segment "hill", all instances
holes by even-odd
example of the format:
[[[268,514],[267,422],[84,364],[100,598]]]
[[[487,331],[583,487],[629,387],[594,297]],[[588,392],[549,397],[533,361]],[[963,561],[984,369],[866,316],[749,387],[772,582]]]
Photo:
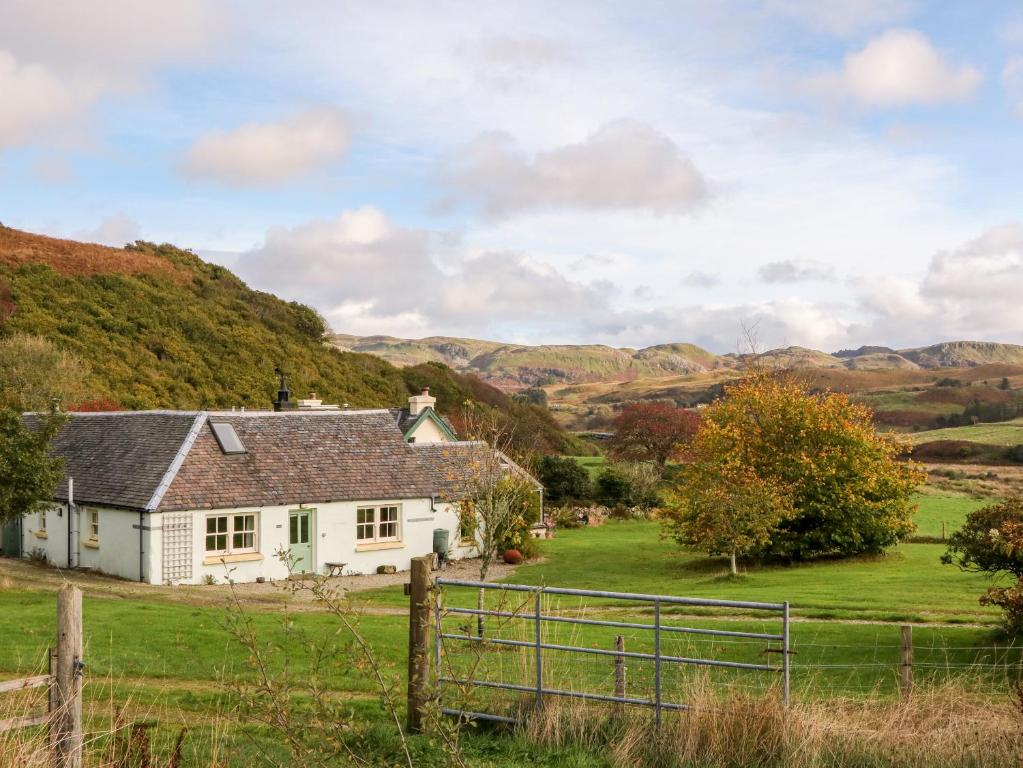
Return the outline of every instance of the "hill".
[[[940,343],[930,346],[901,351],[902,356],[925,368],[968,368],[983,365],[996,364],[1023,365],[1023,346],[989,342],[956,341]]]
[[[376,355],[342,351],[326,342],[326,323],[312,308],[249,288],[229,270],[206,262],[193,253],[171,245],[140,242],[121,249],[52,238],[0,227],[0,339],[19,332],[43,337],[83,359],[89,370],[85,380],[89,400],[108,401],[125,409],[269,407],[277,388],[274,367],[284,368],[295,396],[315,391],[323,400],[360,407],[402,406],[409,394],[428,384],[439,395],[438,407],[452,416],[471,400],[494,412],[537,452],[563,450],[569,439],[545,410],[519,403],[488,384],[439,364],[398,368]]]
[[[459,371],[472,373],[510,392],[525,387],[597,382],[616,383],[650,379],[670,379],[680,376],[740,369],[753,362],[751,355],[717,355],[690,343],[663,344],[639,349],[613,347],[602,345],[521,345],[454,337],[433,336],[421,339],[334,334],[331,342],[341,349],[377,355],[400,367],[428,362],[441,362]],[[770,350],[756,356],[756,362],[763,367],[803,370],[844,368],[859,371],[963,369],[995,365],[1023,365],[1023,345],[960,341],[902,350],[881,346],[867,346],[830,353],[794,346]]]

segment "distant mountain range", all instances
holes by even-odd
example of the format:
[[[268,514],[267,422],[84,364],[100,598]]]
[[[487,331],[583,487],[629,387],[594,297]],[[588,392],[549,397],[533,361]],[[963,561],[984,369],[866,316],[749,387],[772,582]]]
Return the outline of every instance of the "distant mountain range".
[[[593,345],[521,345],[482,340],[437,336],[420,339],[404,339],[387,336],[357,336],[336,333],[331,340],[340,349],[376,355],[398,366],[410,366],[432,361],[443,363],[459,371],[472,373],[497,386],[510,390],[548,384],[618,381],[676,376],[718,370],[740,369],[749,361],[749,356],[733,354],[717,355],[693,344],[681,343],[659,345],[638,349]],[[758,363],[769,368],[812,369],[817,368],[839,368],[862,370],[969,368],[989,364],[1023,364],[1023,345],[988,342],[953,341],[916,348],[898,350],[880,346],[868,346],[831,353],[795,346],[770,350],[757,356]]]

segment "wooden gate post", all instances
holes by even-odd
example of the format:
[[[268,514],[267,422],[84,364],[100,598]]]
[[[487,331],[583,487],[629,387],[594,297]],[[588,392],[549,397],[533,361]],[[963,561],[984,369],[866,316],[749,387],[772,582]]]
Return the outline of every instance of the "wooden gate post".
[[[432,556],[412,557],[411,564],[408,677],[407,726],[410,733],[421,733],[424,710],[428,701],[428,691],[430,672],[428,645],[430,614],[429,596],[432,584],[431,569],[433,560]]]
[[[64,584],[57,593],[57,653],[54,702],[57,707],[52,720],[55,768],[81,768],[83,738],[82,729],[82,656],[83,643],[82,622],[82,594],[78,588],[70,584]]]
[[[913,685],[913,656],[912,625],[903,625],[901,628],[901,652],[900,675],[900,692],[902,700],[908,700],[911,696]]]

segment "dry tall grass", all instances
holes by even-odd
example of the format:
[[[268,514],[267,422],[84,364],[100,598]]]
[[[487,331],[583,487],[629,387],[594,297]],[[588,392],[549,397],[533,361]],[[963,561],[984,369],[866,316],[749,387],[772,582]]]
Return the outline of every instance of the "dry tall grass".
[[[961,683],[952,682],[916,693],[908,703],[883,698],[818,700],[794,705],[787,713],[776,695],[759,696],[746,693],[724,697],[705,684],[697,684],[690,693],[691,710],[665,714],[660,729],[654,727],[652,713],[635,711],[608,718],[608,709],[571,700],[549,701],[541,712],[530,717],[521,732],[524,737],[540,745],[609,750],[616,768],[869,768],[1008,768],[1023,765],[1023,715],[1008,697],[997,703],[970,693]]]
[[[170,742],[157,747],[150,727],[161,719],[161,712],[150,709],[139,710],[130,699],[118,705],[111,704],[93,706],[85,728],[81,768],[180,768],[186,764],[197,767],[222,768],[227,764],[223,743],[225,723],[219,712],[212,713],[194,728],[175,727]],[[52,768],[54,764],[50,743],[49,724],[0,731],[0,768]],[[0,695],[0,721],[45,713],[47,708],[47,688]],[[186,761],[186,736],[192,753],[203,757]],[[51,719],[57,718],[55,712],[50,714]]]

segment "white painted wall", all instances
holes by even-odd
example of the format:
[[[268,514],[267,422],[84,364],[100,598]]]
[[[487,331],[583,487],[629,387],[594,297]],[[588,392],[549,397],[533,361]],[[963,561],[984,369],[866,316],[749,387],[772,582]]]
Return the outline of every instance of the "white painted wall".
[[[450,442],[450,438],[430,419],[426,417],[408,437],[414,439],[415,443],[420,444],[444,442]]]
[[[139,580],[140,557],[139,514],[132,511],[77,505],[70,515],[66,504],[50,506],[47,513],[45,534],[40,530],[38,514],[27,515],[23,520],[23,551],[26,555],[34,550],[41,550],[51,564],[64,568],[68,567],[68,522],[71,521],[71,567],[81,567],[132,580]],[[99,512],[100,536],[94,541],[90,539],[89,512],[93,508]],[[148,575],[150,557],[145,555],[143,564],[144,574]],[[146,552],[149,548],[144,533],[142,544]],[[148,515],[143,525],[149,526]]]
[[[449,530],[450,556],[455,559],[473,555],[473,549],[460,546],[458,539],[458,511],[450,504],[433,505],[430,499],[382,499],[362,502],[336,502],[300,507],[313,510],[312,523],[313,559],[317,573],[327,573],[326,562],[346,562],[345,574],[373,574],[380,565],[393,565],[400,571],[410,569],[412,557],[428,554],[433,551],[433,532],[436,527]],[[192,512],[193,551],[191,583],[202,583],[208,574],[220,583],[230,579],[240,583],[254,581],[257,577],[280,579],[288,576],[287,566],[274,554],[288,549],[289,511],[301,508],[295,505]],[[220,560],[220,556],[205,557],[206,517],[213,515],[257,514],[258,556],[243,555]],[[359,506],[399,506],[401,542],[361,545],[356,540],[356,513]]]
[[[317,573],[326,573],[326,562],[346,562],[345,574],[374,573],[379,565],[393,565],[399,570],[409,570],[411,558],[433,552],[433,529],[442,527],[449,531],[449,555],[453,560],[475,555],[474,547],[463,547],[458,540],[458,508],[448,503],[433,504],[430,499],[382,500],[359,502],[339,502],[301,507],[314,510],[312,520],[313,559]],[[299,504],[258,508],[254,507],[144,515],[141,543],[143,575],[146,582],[160,584],[175,580],[164,575],[164,526],[170,519],[191,520],[190,577],[176,582],[202,584],[207,575],[222,583],[229,578],[239,583],[255,581],[257,577],[280,580],[288,575],[287,567],[274,554],[288,548],[288,511],[301,508]],[[139,580],[140,550],[139,513],[100,507],[100,533],[97,542],[89,542],[87,506],[78,506],[72,529],[73,564],[130,580]],[[219,556],[205,557],[206,517],[227,514],[256,514],[259,554],[224,558],[230,562],[221,562]],[[23,552],[40,549],[54,566],[67,567],[67,507],[55,505],[48,510],[45,535],[39,530],[38,515],[28,515],[23,522]],[[356,510],[363,506],[385,506],[398,505],[402,541],[376,545],[360,545],[356,539]]]
[[[68,519],[67,506],[54,504],[47,509],[45,532],[41,528],[38,514],[25,515],[22,519],[22,552],[25,557],[35,551],[41,551],[51,564],[61,567],[68,567],[67,523]]]

